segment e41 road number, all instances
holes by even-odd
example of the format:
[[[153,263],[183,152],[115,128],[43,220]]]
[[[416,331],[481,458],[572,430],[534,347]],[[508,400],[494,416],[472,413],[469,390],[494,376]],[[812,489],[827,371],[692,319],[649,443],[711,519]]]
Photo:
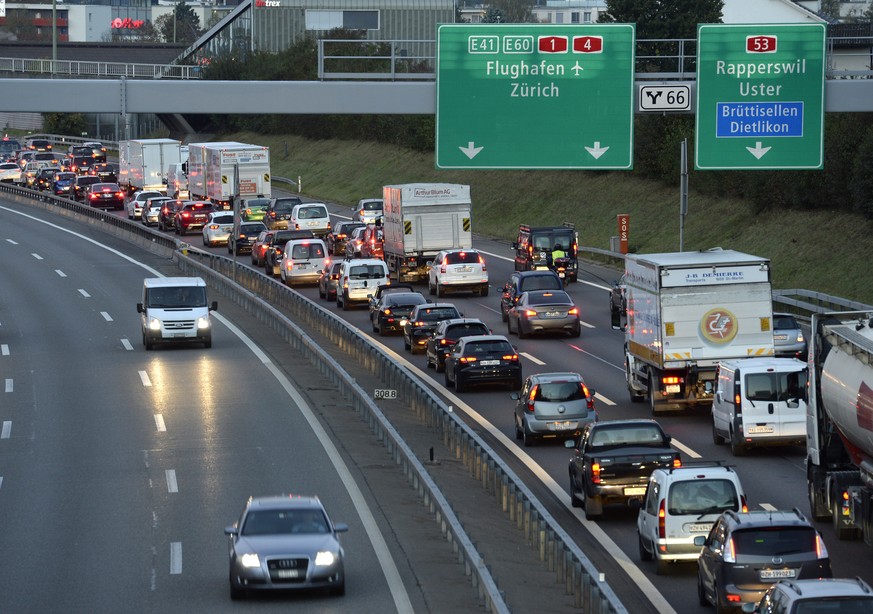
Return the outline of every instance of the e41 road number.
[[[638,111],[691,111],[691,89],[689,85],[681,85],[643,85],[639,87],[638,106]]]

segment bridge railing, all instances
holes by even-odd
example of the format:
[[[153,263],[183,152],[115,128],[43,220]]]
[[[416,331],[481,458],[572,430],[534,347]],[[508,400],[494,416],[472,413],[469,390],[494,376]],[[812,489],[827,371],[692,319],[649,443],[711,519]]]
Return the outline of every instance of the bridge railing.
[[[117,78],[122,77],[148,79],[201,79],[201,67],[194,65],[130,64],[110,62],[14,58],[0,58],[0,73],[18,73],[32,75],[46,75],[62,77],[99,78]]]

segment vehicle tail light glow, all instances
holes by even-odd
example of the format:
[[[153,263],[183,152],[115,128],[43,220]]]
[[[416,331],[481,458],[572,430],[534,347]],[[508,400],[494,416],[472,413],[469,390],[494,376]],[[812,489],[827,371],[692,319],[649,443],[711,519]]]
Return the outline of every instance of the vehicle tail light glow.
[[[731,603],[738,603],[742,600],[741,599],[740,595],[739,595],[728,593],[726,596],[727,601]]]
[[[665,384],[679,384],[681,379],[677,376],[666,376],[662,378],[662,383]]]
[[[599,463],[596,462],[591,465],[591,474],[592,483],[597,484],[601,482],[600,472],[601,468]]]
[[[732,537],[726,545],[723,556],[723,561],[726,563],[736,563],[735,552],[736,552],[735,547],[734,539]]]
[[[516,362],[518,361],[518,355],[516,354],[509,354],[502,356],[502,359],[505,360]]]
[[[123,192],[120,192],[120,191],[116,193],[116,196],[120,198],[124,198],[124,196]]]
[[[820,534],[816,534],[816,553],[817,559],[825,559],[829,557],[827,549],[824,543]]]
[[[673,459],[672,467],[677,468],[681,467],[681,460],[677,455],[677,457]]]
[[[665,503],[665,499],[661,499],[659,506],[658,517],[658,539],[665,539],[666,537]]]
[[[574,307],[570,309],[569,308],[568,313],[570,315],[579,315],[579,309],[576,307]]]
[[[468,364],[476,362],[478,358],[474,356],[463,356],[459,359],[461,363]]]
[[[741,496],[741,510],[744,514],[748,512],[748,508],[747,501],[745,496]]]
[[[532,414],[535,410],[535,404],[533,399],[535,399],[540,385],[535,385],[531,391],[526,404],[526,410]]]
[[[590,393],[589,389],[583,383],[582,390],[584,395],[587,400],[587,407],[590,411],[594,409],[594,397]]]
[[[521,313],[527,317],[533,317],[537,316],[537,312],[533,310],[525,310]]]

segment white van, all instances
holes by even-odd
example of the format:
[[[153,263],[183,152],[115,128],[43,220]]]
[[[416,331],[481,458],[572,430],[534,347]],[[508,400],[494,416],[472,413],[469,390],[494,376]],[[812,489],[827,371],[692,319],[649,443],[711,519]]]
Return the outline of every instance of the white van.
[[[717,445],[728,441],[735,456],[742,456],[748,447],[767,445],[804,445],[806,440],[806,405],[807,367],[805,363],[793,358],[760,357],[719,362],[716,374],[717,381],[712,411],[713,425],[713,440]]]
[[[219,309],[216,300],[210,305],[207,301],[207,289],[204,280],[198,277],[167,277],[165,278],[146,278],[143,283],[142,302],[137,304],[137,312],[141,314],[142,339],[146,350],[152,350],[156,343],[169,342],[201,342],[205,348],[210,348],[212,343],[212,332],[210,312]]]
[[[386,263],[379,259],[345,259],[339,275],[336,300],[337,306],[347,310],[355,303],[368,303],[370,298],[376,291],[379,286],[389,284],[389,273]]]
[[[305,238],[301,239],[290,239],[285,245],[279,268],[281,281],[289,286],[296,284],[316,284],[328,261],[326,244],[323,240],[314,238]]]
[[[292,210],[288,225],[288,229],[309,230],[317,237],[324,237],[330,232],[331,227],[329,214],[325,203],[305,203],[295,205]]]

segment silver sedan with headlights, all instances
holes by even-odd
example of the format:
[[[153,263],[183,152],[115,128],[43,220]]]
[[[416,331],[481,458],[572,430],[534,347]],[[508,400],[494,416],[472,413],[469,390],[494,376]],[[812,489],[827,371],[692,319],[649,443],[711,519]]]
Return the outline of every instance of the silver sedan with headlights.
[[[250,591],[326,588],[334,595],[343,595],[345,591],[344,553],[337,534],[348,530],[347,524],[331,522],[319,498],[310,496],[283,495],[250,498],[237,523],[224,529],[229,538],[230,573],[229,578],[231,599],[242,599]]]

